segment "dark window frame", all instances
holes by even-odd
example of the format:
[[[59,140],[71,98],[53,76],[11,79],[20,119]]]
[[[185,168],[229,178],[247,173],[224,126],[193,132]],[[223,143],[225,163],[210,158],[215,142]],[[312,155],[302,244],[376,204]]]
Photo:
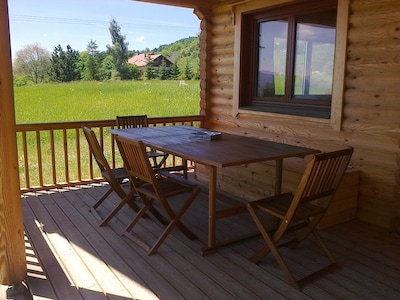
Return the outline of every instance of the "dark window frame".
[[[296,15],[301,15],[337,9],[338,4],[337,0],[314,0],[310,1],[300,1],[290,4],[281,5],[261,10],[247,12],[242,15],[240,70],[239,99],[239,108],[245,110],[260,111],[312,117],[329,119],[331,108],[331,95],[324,97],[319,96],[317,101],[311,97],[293,97],[292,92],[294,81],[294,64],[296,37]],[[258,30],[260,22],[279,20],[280,19],[288,19],[288,24],[289,28],[288,33],[287,44],[288,54],[286,60],[286,74],[285,97],[268,98],[258,97],[255,94],[257,83],[258,59]]]

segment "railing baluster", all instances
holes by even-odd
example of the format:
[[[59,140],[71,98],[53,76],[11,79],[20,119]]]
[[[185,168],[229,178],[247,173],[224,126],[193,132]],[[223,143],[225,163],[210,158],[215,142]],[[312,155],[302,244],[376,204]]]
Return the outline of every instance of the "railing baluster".
[[[84,138],[80,128],[84,125],[96,129],[100,144],[106,155],[113,167],[121,166],[122,162],[117,153],[118,149],[115,145],[112,135],[108,133],[108,129],[115,128],[115,119],[111,120],[88,121],[72,122],[48,123],[22,124],[17,124],[17,133],[18,145],[22,146],[17,150],[22,152],[23,162],[21,162],[20,168],[25,180],[23,182],[21,175],[21,192],[34,191],[95,182],[102,181],[95,163],[86,142],[81,142],[81,138]],[[176,117],[149,118],[149,126],[170,126],[176,124],[189,124],[203,128],[204,116],[183,116]],[[167,163],[175,166],[180,158],[171,156],[171,160]],[[64,166],[64,179],[60,176],[61,168],[57,166]],[[68,136],[69,130],[74,130],[75,134]],[[68,147],[68,143],[75,143],[75,147]],[[76,159],[69,161],[73,156],[76,150]],[[88,151],[83,151],[81,147],[87,147]],[[35,163],[38,171],[35,173]],[[189,162],[189,166],[193,166],[193,163]],[[36,139],[36,143],[30,141]],[[37,151],[35,160],[35,150]],[[32,136],[28,135],[30,131]]]
[[[39,181],[39,186],[43,186],[43,171],[42,156],[41,145],[40,132],[38,129],[36,132],[36,139],[37,157],[37,162]]]
[[[26,131],[22,132],[22,142],[24,161],[24,165],[25,183],[26,187],[30,187],[29,162],[28,156],[26,132],[24,132]]]
[[[69,183],[69,166],[68,159],[69,161],[68,148],[67,133],[67,129],[63,129],[63,141],[64,159],[64,168],[65,182]]]
[[[50,136],[50,142],[51,156],[51,160],[52,164],[51,164],[53,184],[57,184],[57,173],[56,162],[55,149],[54,130],[50,130],[49,132]]]
[[[81,163],[80,141],[80,137],[79,130],[77,127],[75,130],[76,148],[76,155],[77,167],[77,171],[78,181],[82,181]]]

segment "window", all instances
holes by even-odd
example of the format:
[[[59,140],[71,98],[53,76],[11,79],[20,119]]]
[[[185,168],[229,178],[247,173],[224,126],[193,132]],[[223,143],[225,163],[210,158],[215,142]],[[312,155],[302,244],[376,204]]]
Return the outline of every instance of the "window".
[[[243,13],[241,27],[240,83],[239,90],[239,108],[244,109],[330,119],[331,108],[335,47],[337,4],[336,0],[314,1],[304,1],[289,5]]]

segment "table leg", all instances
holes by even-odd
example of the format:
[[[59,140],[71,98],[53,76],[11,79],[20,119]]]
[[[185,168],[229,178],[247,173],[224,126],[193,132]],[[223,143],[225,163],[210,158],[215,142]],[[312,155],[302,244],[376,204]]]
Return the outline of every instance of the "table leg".
[[[275,178],[275,195],[277,195],[281,194],[282,181],[283,159],[276,159],[276,163]]]
[[[225,246],[260,234],[258,230],[247,234],[240,235],[239,237],[229,238],[222,241],[217,242],[216,237],[216,226],[217,220],[241,213],[247,212],[245,206],[235,207],[228,209],[221,210],[217,211],[216,207],[217,201],[217,168],[213,166],[208,166],[209,180],[209,198],[208,221],[208,243],[207,247],[202,250],[202,256],[212,253],[216,251],[218,247]]]
[[[216,206],[217,172],[217,168],[213,166],[208,166],[209,178],[209,200],[208,233],[208,247],[210,248],[214,248],[216,244]]]

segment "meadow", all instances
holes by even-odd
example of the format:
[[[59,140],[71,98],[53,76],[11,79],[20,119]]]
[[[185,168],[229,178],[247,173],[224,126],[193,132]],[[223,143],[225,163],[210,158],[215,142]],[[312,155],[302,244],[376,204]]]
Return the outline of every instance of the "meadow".
[[[119,81],[97,82],[80,82],[14,87],[16,119],[17,124],[24,123],[37,123],[94,120],[115,119],[116,115],[127,115],[146,114],[150,117],[157,117],[191,115],[199,114],[200,108],[199,94],[200,90],[199,81],[186,81],[186,85],[180,86],[177,80],[150,80],[148,81]]]
[[[16,118],[17,124],[99,120],[113,120],[118,115],[133,115],[146,114],[150,117],[159,117],[193,115],[199,114],[200,108],[199,93],[200,89],[199,81],[186,81],[186,85],[180,86],[178,81],[150,80],[152,81],[125,81],[95,82],[78,82],[58,84],[48,84],[18,87],[14,87],[14,94]],[[49,132],[42,132],[40,136],[41,147],[40,160],[37,150],[37,137],[34,131],[26,135],[28,164],[25,163],[21,134],[17,135],[19,170],[22,188],[26,183],[25,168],[29,168],[29,176],[30,186],[40,185],[40,177],[42,177],[45,185],[53,182],[52,173],[52,161],[50,147],[50,137]],[[57,180],[63,182],[65,175],[63,134],[60,130],[54,132],[56,174]],[[74,150],[75,133],[72,129],[67,132],[69,147],[69,155],[68,164],[70,180],[77,178],[77,155]],[[83,150],[82,159],[82,178],[89,178],[90,173],[88,152]],[[104,153],[110,160],[111,156],[111,146],[107,145]],[[86,142],[82,134],[80,143],[85,150]],[[100,176],[96,169],[96,177]]]

